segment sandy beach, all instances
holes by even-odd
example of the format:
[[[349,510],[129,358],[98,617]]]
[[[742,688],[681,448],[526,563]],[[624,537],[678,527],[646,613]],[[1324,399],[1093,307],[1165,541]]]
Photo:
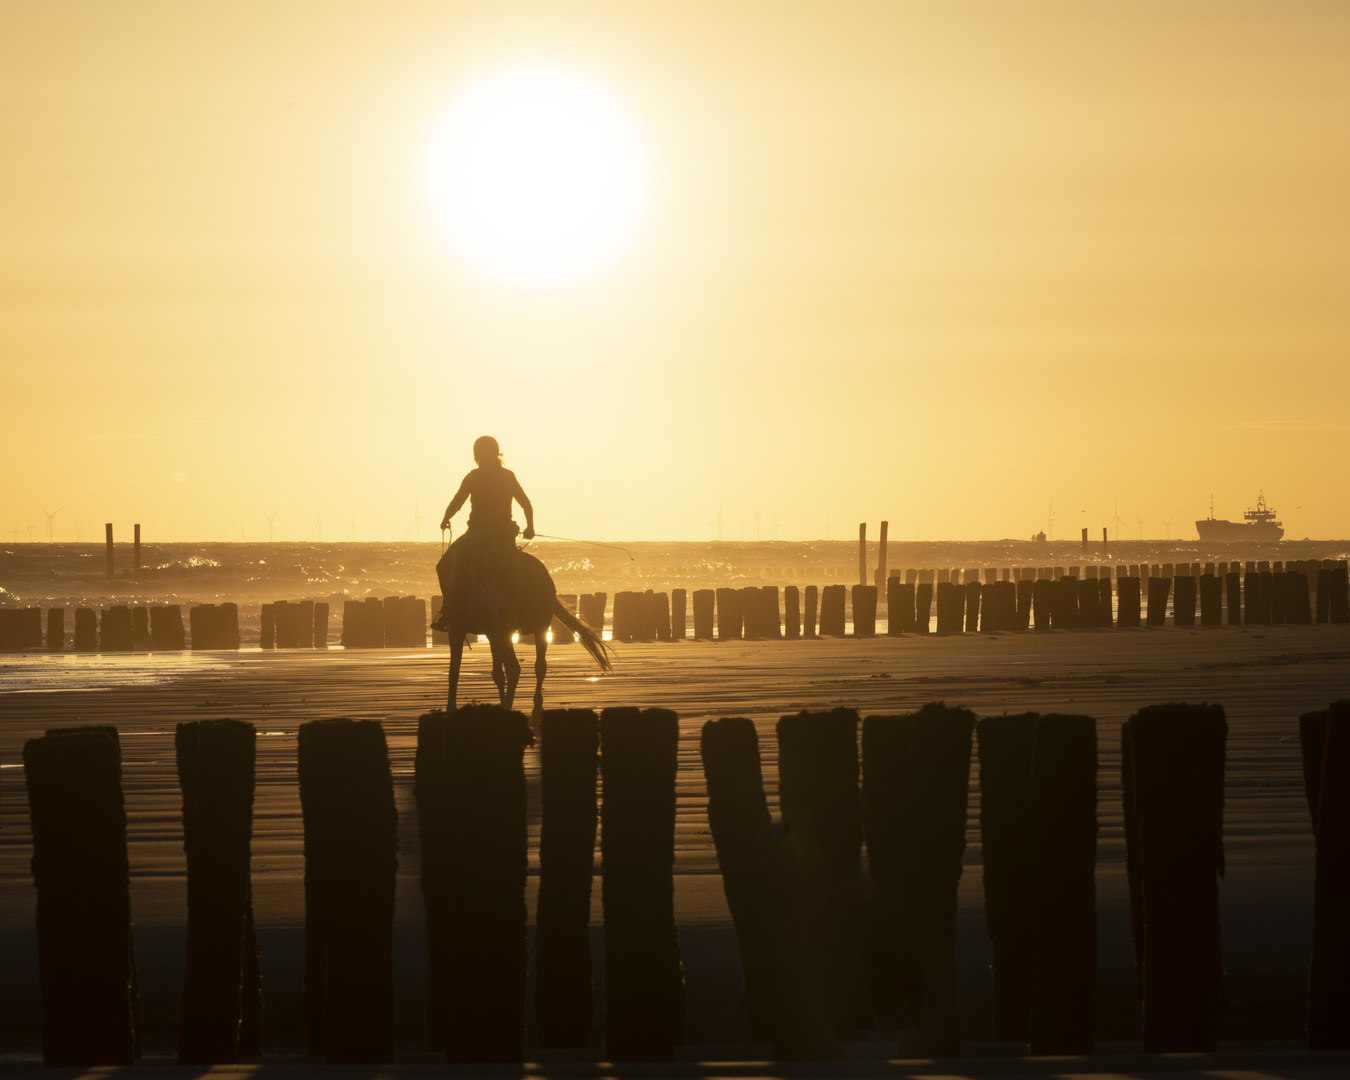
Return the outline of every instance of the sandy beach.
[[[1296,723],[1298,715],[1344,695],[1350,679],[1350,628],[1318,626],[1139,631],[618,646],[613,674],[601,677],[575,645],[551,649],[547,706],[636,705],[675,708],[681,719],[676,899],[688,988],[688,1042],[692,1048],[747,1045],[735,948],[707,823],[698,734],[706,718],[750,715],[759,728],[771,808],[776,809],[776,718],[798,709],[852,706],[862,714],[907,711],[933,699],[968,706],[980,714],[1030,710],[1085,713],[1098,719],[1100,739],[1098,893],[1100,960],[1099,1049],[1128,1051],[1137,1035],[1119,800],[1119,724],[1142,705],[1177,700],[1223,703],[1230,723],[1225,820],[1228,871],[1222,888],[1225,956],[1229,976],[1226,1045],[1300,1046],[1311,902],[1313,845],[1303,793]],[[0,667],[0,706],[0,939],[6,959],[0,990],[0,1045],[11,1060],[37,1052],[39,1022],[26,804],[20,763],[23,742],[51,726],[115,722],[122,735],[131,850],[132,888],[147,1053],[159,1057],[173,1052],[183,956],[186,887],[172,734],[178,721],[222,716],[251,720],[259,729],[253,880],[265,979],[265,1046],[270,1053],[302,1050],[300,983],[303,931],[301,828],[295,770],[295,728],[309,719],[342,715],[380,719],[387,731],[401,819],[395,970],[400,1054],[422,1052],[424,937],[412,771],[417,716],[444,701],[446,650],[413,651],[8,657]],[[980,870],[977,762],[972,769],[966,872],[961,883],[958,940],[967,1051],[1000,1050],[993,1040]],[[463,689],[470,699],[490,700],[486,648],[469,652]],[[530,750],[532,870],[537,871],[537,754]],[[894,1052],[890,1034],[875,1034],[877,1056]],[[601,920],[597,879],[592,920],[597,950]]]

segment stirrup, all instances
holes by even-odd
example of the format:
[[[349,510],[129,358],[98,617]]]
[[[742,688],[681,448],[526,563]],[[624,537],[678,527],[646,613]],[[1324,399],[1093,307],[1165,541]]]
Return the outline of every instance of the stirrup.
[[[442,608],[435,618],[430,624],[430,629],[434,632],[446,633],[449,629],[447,614],[446,609]]]

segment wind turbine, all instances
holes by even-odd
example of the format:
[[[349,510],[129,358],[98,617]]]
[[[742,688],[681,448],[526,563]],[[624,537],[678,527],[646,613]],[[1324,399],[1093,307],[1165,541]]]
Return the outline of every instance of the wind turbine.
[[[316,506],[316,519],[317,541],[322,544],[322,531],[324,523],[320,518],[318,509]]]
[[[351,530],[351,538],[354,543],[356,537],[356,530],[357,520],[356,522],[357,515],[355,511],[354,512],[351,521],[348,523]]]
[[[48,543],[52,542],[53,538],[53,522],[56,515],[60,513],[63,508],[58,508],[58,510],[53,512],[46,511],[45,505],[41,507],[47,518],[48,532]]]
[[[1164,520],[1164,524],[1166,527],[1166,539],[1170,541],[1170,525],[1175,514],[1175,510],[1168,518]]]
[[[754,517],[755,525],[755,538],[757,542],[761,539],[760,529],[760,524],[763,511],[761,510],[755,510],[752,506],[752,513]]]
[[[716,525],[717,529],[717,538],[720,543],[724,538],[724,533],[725,521],[723,517],[723,504],[719,501],[718,515],[714,521],[710,523]]]
[[[1140,515],[1136,512],[1138,535],[1138,539],[1142,541],[1142,525],[1145,520],[1144,516]]]
[[[1118,498],[1116,498],[1114,516],[1109,523],[1115,525],[1116,529],[1116,542],[1119,543],[1120,537],[1120,526],[1124,520],[1119,516],[1118,509]]]
[[[27,524],[28,538],[28,542],[32,544],[32,535],[34,527],[29,516],[26,518]]]
[[[268,539],[271,543],[273,539],[273,524],[275,518],[279,512],[275,512],[269,516],[264,509],[262,512],[268,523]]]
[[[1053,541],[1053,522],[1056,515],[1053,509],[1053,501],[1051,501],[1047,519],[1047,541]]]
[[[772,519],[773,537],[775,541],[778,539],[778,531],[781,525],[777,522],[776,513],[771,515]]]

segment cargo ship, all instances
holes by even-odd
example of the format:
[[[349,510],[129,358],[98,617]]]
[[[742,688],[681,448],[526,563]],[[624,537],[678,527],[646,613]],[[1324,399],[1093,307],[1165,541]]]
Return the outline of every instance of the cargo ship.
[[[1214,518],[1212,497],[1209,518],[1195,521],[1200,541],[1238,542],[1247,541],[1279,541],[1284,534],[1281,522],[1275,520],[1276,511],[1267,507],[1263,493],[1258,496],[1256,508],[1244,511],[1244,522],[1235,522]]]

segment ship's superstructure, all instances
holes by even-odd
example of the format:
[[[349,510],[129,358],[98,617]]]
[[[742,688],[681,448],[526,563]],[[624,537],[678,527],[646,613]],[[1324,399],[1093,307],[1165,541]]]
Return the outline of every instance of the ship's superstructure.
[[[1212,498],[1209,518],[1195,521],[1200,540],[1225,542],[1240,541],[1278,541],[1284,534],[1282,523],[1276,519],[1276,511],[1268,507],[1262,491],[1258,496],[1256,508],[1245,510],[1243,523],[1214,518]]]

